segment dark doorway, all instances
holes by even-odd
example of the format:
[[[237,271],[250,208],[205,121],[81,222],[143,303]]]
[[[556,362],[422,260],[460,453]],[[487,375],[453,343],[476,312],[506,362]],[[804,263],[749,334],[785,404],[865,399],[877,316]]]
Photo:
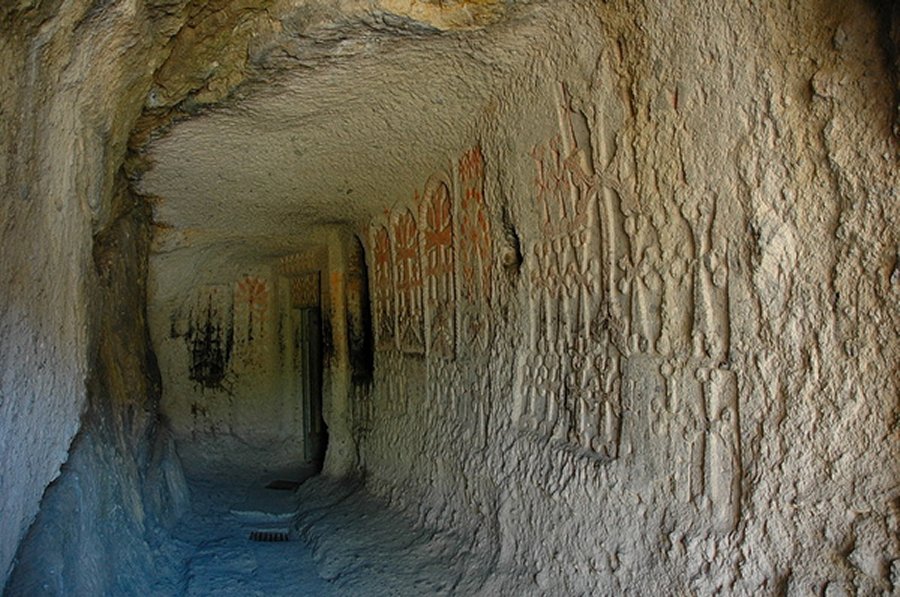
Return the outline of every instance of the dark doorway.
[[[303,409],[305,430],[304,431],[306,460],[315,464],[317,471],[321,471],[327,447],[328,435],[327,427],[323,419],[322,408],[323,399],[322,392],[323,363],[322,356],[322,325],[321,312],[318,307],[295,308],[295,320],[297,324],[297,334],[301,398]]]

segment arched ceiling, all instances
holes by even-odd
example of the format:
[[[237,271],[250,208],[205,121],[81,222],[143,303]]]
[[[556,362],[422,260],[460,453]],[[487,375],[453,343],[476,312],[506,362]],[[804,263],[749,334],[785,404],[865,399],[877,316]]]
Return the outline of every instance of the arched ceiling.
[[[333,24],[318,29],[319,34],[283,45],[278,52],[268,48],[247,81],[228,98],[174,124],[145,146],[143,154],[149,167],[135,184],[139,192],[153,199],[157,252],[204,244],[256,238],[278,251],[276,238],[296,238],[312,228],[336,224],[357,224],[398,202],[410,199],[430,175],[475,140],[474,123],[490,106],[492,97],[511,73],[521,69],[523,40],[509,18],[486,29],[443,31],[426,22],[384,27],[377,27]]]

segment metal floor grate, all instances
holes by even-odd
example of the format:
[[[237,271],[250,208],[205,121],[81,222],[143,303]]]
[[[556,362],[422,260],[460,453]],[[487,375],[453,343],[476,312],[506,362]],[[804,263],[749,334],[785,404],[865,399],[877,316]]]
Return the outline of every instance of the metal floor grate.
[[[251,541],[262,542],[284,542],[289,541],[289,535],[288,531],[272,530],[257,530],[251,532],[249,537]]]

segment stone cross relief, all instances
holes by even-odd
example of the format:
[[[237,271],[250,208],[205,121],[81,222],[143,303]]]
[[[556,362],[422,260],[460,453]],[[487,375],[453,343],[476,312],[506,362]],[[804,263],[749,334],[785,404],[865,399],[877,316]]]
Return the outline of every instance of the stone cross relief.
[[[425,354],[424,310],[422,292],[423,283],[419,250],[419,229],[415,218],[409,210],[404,209],[394,214],[392,222],[394,257],[394,279],[397,302],[397,337],[399,350],[411,354]]]
[[[493,276],[491,225],[484,197],[484,160],[480,147],[474,146],[460,157],[457,169],[437,173],[426,182],[424,193],[416,196],[417,211],[401,208],[386,213],[387,226],[373,222],[369,227],[369,244],[372,255],[372,294],[375,336],[388,400],[387,408],[399,415],[409,397],[396,379],[404,377],[404,354],[427,356],[428,395],[442,398],[451,412],[473,430],[475,444],[483,445],[487,440],[488,407],[491,384],[486,352],[490,349],[490,306],[492,302]],[[465,347],[471,376],[464,384],[459,377],[459,367],[454,366],[460,337]],[[472,391],[461,391],[463,385]]]
[[[386,227],[381,225],[371,226],[370,234],[373,259],[373,273],[372,292],[375,344],[378,349],[389,349],[395,342],[394,330],[396,318],[393,285],[393,260],[389,233]]]
[[[483,351],[487,350],[490,336],[490,323],[489,312],[493,296],[492,271],[492,249],[491,226],[484,195],[484,160],[480,148],[476,146],[465,153],[459,160],[458,167],[460,194],[458,205],[458,217],[459,295],[458,300],[459,336],[467,345],[475,345]]]
[[[656,435],[667,431],[683,436],[688,465],[674,476],[687,490],[678,492],[709,513],[715,528],[728,530],[740,514],[740,440],[736,375],[726,367],[729,341],[727,242],[714,232],[717,198],[678,199],[677,222],[663,214],[646,215],[636,200],[623,201],[624,186],[609,174],[616,163],[613,155],[603,173],[596,169],[593,147],[609,147],[608,132],[592,110],[577,107],[565,85],[558,86],[560,134],[534,149],[536,203],[541,219],[538,238],[531,243],[528,271],[529,330],[526,347],[518,357],[515,392],[517,426],[583,456],[606,462],[620,457],[625,421],[635,400],[649,400],[647,428]],[[456,358],[458,339],[470,350],[487,350],[492,285],[491,236],[483,192],[483,157],[478,147],[464,154],[458,165],[459,199],[454,201],[454,183],[444,175],[426,185],[417,218],[406,208],[389,215],[390,229],[378,225],[371,228],[374,263],[373,295],[377,344],[382,350],[391,345],[402,353],[429,355],[448,362]],[[661,380],[659,396],[642,396],[636,376],[650,365]],[[678,225],[683,244],[678,255],[663,252],[659,230]],[[429,378],[437,382],[455,379],[454,371],[429,358]],[[451,411],[469,413],[460,402],[471,400],[453,391]],[[480,429],[486,428],[486,407],[473,423]],[[690,346],[689,356],[677,356]]]
[[[427,352],[449,359],[454,359],[456,346],[456,314],[454,244],[453,224],[451,194],[447,184],[443,182],[439,182],[427,191],[421,207],[421,221],[423,225],[423,256],[426,302]]]
[[[558,87],[560,135],[534,148],[536,207],[542,219],[538,236],[529,246],[529,338],[517,369],[517,421],[520,429],[540,435],[575,453],[603,461],[619,457],[623,430],[644,427],[657,434],[684,425],[686,471],[674,477],[688,479],[688,499],[709,512],[714,528],[729,530],[739,517],[740,485],[740,439],[736,374],[728,369],[729,334],[727,240],[713,231],[717,204],[715,197],[679,202],[681,219],[671,224],[664,213],[647,216],[637,201],[622,202],[623,185],[608,174],[615,165],[615,155],[604,172],[596,172],[593,147],[611,147],[601,118],[591,127],[593,111],[577,107],[564,83]],[[679,256],[664,255],[658,231],[675,225],[685,239]],[[654,405],[643,411],[654,420],[623,425],[625,389],[631,409],[637,399]],[[660,396],[644,396],[635,377],[650,366],[661,379]]]
[[[587,115],[573,108],[566,86],[560,85],[558,92],[561,135],[534,149],[533,156],[537,174],[535,182],[538,208],[542,216],[541,238],[532,245],[533,267],[530,276],[530,342],[519,369],[519,423],[521,427],[547,437],[580,453],[603,459],[615,459],[618,449],[620,421],[619,385],[615,378],[618,371],[618,356],[614,348],[603,342],[603,321],[608,320],[606,312],[607,302],[599,291],[603,278],[603,245],[601,235],[599,196],[609,197],[595,173]]]

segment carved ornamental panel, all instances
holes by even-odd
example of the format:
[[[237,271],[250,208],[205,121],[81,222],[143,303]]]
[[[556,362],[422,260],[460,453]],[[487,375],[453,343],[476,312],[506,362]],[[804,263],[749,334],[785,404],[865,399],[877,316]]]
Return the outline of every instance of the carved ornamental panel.
[[[395,330],[396,318],[393,283],[393,262],[390,236],[386,227],[379,225],[371,227],[370,234],[373,259],[372,301],[374,324],[375,347],[381,350],[389,349],[395,346]]]
[[[409,210],[405,209],[393,215],[392,226],[394,241],[394,274],[397,304],[397,333],[399,349],[403,352],[414,354],[425,354],[424,313],[422,290],[423,283],[419,250],[419,233],[415,217]]]
[[[465,343],[486,349],[489,341],[489,318],[492,301],[492,245],[491,228],[484,195],[484,161],[480,148],[475,147],[465,153],[459,161],[460,199],[458,208],[458,244],[460,292],[459,301],[460,336]]]
[[[421,208],[423,228],[423,261],[428,335],[428,352],[451,360],[455,355],[456,341],[455,318],[456,300],[454,278],[454,248],[451,193],[448,186],[443,180],[433,184],[427,189]]]

